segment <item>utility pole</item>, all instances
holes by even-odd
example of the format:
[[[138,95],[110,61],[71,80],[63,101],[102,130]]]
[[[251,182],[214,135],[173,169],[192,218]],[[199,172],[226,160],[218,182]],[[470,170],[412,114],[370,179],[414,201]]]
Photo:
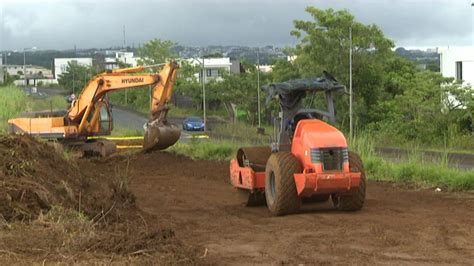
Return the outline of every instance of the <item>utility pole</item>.
[[[73,78],[72,82],[73,86],[72,85],[73,89],[72,87],[73,91],[73,94],[75,94],[75,70],[72,70],[72,74]],[[72,67],[72,64],[71,65]]]
[[[123,25],[123,45],[122,49],[125,53],[126,49],[126,38],[125,25]],[[128,101],[128,93],[127,91],[129,90],[125,90],[124,92],[125,100],[125,105],[127,105]],[[149,86],[150,103],[150,107],[151,105],[151,86]],[[117,58],[116,61],[118,60]]]
[[[25,85],[25,89],[27,86],[26,70],[26,48],[24,48],[23,69],[24,79],[25,83],[24,83]]]
[[[258,127],[260,130],[261,126],[261,109],[260,92],[260,69],[259,52],[259,48],[257,48],[257,97],[258,105],[257,103],[258,111]]]
[[[205,58],[204,54],[204,50],[202,50],[202,81],[203,99],[203,116],[204,126],[204,130],[205,132],[207,128],[206,109],[206,100],[205,81],[205,61],[204,63]]]
[[[123,48],[125,52],[126,44],[126,38],[125,29],[125,25],[123,25]]]
[[[27,86],[26,69],[26,51],[28,50],[33,51],[37,49],[35,45],[34,47],[28,48],[24,48],[23,51],[24,55],[23,60],[24,58],[23,63],[23,69],[24,75],[25,87]]]
[[[471,33],[472,37],[472,45],[474,45],[474,27],[472,30],[472,35]],[[472,25],[474,25],[474,15],[471,14],[471,20],[473,21]],[[473,0],[471,4],[472,10],[474,10],[474,2]]]
[[[352,26],[350,26],[349,29],[349,43],[350,47],[349,54],[349,98],[350,96],[349,103],[349,109],[350,117],[349,121],[350,125],[350,138],[353,138],[353,99],[352,80]]]

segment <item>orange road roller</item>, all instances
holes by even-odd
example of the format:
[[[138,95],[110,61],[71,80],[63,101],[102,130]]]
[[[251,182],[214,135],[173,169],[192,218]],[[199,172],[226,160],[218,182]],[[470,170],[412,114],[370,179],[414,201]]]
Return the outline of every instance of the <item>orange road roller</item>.
[[[335,124],[335,113],[333,99],[336,92],[345,92],[346,88],[329,74],[325,72],[323,77],[294,80],[272,84],[262,87],[268,94],[267,103],[273,98],[278,98],[280,107],[280,112],[274,123],[275,131],[274,141],[267,147],[244,147],[239,149],[236,156],[230,163],[230,179],[233,186],[247,197],[247,206],[266,205],[272,214],[280,216],[297,212],[304,201],[327,201],[330,197],[336,209],[346,211],[354,211],[359,210],[363,207],[366,191],[366,180],[363,164],[359,156],[355,153],[348,150],[347,140],[341,131],[330,124]],[[321,92],[325,94],[326,110],[303,108],[309,102],[310,108],[315,96]]]

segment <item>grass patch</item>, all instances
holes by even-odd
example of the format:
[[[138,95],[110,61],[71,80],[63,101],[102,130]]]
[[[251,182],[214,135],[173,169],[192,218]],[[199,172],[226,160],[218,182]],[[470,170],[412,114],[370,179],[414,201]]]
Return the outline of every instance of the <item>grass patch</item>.
[[[360,154],[364,163],[366,173],[370,179],[388,181],[392,181],[406,183],[412,183],[424,187],[440,187],[452,191],[465,191],[474,190],[474,171],[466,171],[447,167],[447,158],[440,158],[440,164],[433,164],[425,162],[416,148],[411,148],[407,161],[394,163],[382,158],[375,153],[373,137],[367,133],[362,133],[350,141],[350,149],[355,151]]]
[[[166,150],[173,153],[187,156],[195,160],[197,159],[206,160],[230,160],[235,154],[237,150],[241,145],[234,142],[226,141],[193,141],[189,144],[177,143]]]
[[[23,93],[23,91],[15,86],[2,86],[0,89],[0,132],[5,132],[7,129],[7,122],[9,118],[16,117],[20,115],[21,113],[25,111],[25,106],[29,98]]]
[[[55,95],[57,96],[53,96],[45,98],[41,98],[27,97],[28,101],[26,102],[26,106],[24,110],[24,111],[29,112],[41,111],[52,110],[59,110],[57,109],[63,110],[67,109],[69,107],[64,97],[63,96]]]
[[[7,124],[8,119],[18,117],[20,117],[22,113],[29,112],[41,111],[53,109],[54,110],[65,109],[69,106],[62,96],[54,96],[46,98],[36,98],[27,96],[21,89],[15,86],[0,86],[0,132],[4,133],[7,129],[8,125]]]
[[[125,127],[118,126],[114,126],[114,128],[111,133],[111,136],[130,137],[128,136],[143,136],[144,134],[144,130],[133,129]]]
[[[228,123],[220,124],[213,128],[210,134],[211,137],[219,139],[225,139],[234,142],[250,144],[257,145],[268,145],[272,142],[273,134],[273,128],[269,126],[264,126],[265,134],[257,134],[257,130],[256,126],[252,126],[248,124],[244,123],[234,123],[236,124]]]
[[[394,163],[382,158],[375,153],[375,147],[373,139],[370,134],[363,133],[349,141],[349,145],[350,149],[358,153],[362,158],[368,178],[374,180],[388,181],[404,183],[412,183],[421,187],[439,187],[451,191],[470,191],[474,190],[474,171],[466,171],[447,167],[446,159],[441,158],[441,163],[435,164],[425,162],[416,149],[413,149],[411,153],[408,157],[407,161]],[[178,143],[168,149],[170,152],[187,156],[193,159],[216,160],[231,160],[239,147],[245,146],[249,146],[248,142],[234,140],[221,140],[193,141],[188,144]]]
[[[237,123],[235,124],[222,124],[218,125],[209,132],[211,139],[209,140],[192,140],[189,144],[178,143],[169,148],[168,151],[187,156],[193,159],[214,160],[229,160],[233,158],[240,147],[247,146],[257,146],[270,145],[271,141],[272,127],[265,127],[265,135],[257,134],[256,127],[243,123]]]
[[[409,140],[401,136],[396,135],[390,132],[386,132],[382,130],[377,132],[377,134],[371,134],[374,139],[374,143],[379,147],[392,147],[405,149],[410,150],[414,147],[418,147],[423,151],[446,152],[453,153],[470,154],[474,154],[474,134],[462,134],[458,132],[451,132],[450,135],[445,136],[444,140],[435,139],[428,143],[420,141],[422,140],[413,139]]]

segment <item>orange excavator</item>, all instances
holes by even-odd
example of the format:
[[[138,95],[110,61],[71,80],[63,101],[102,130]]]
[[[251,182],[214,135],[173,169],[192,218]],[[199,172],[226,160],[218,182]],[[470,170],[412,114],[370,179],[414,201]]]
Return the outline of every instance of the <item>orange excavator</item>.
[[[89,139],[89,137],[109,135],[113,128],[113,120],[111,107],[107,94],[114,91],[140,88],[147,85],[153,86],[149,120],[144,126],[145,131],[143,149],[147,151],[164,149],[176,143],[181,135],[180,128],[167,122],[168,103],[171,99],[173,88],[179,67],[176,62],[171,62],[164,65],[160,73],[145,73],[146,69],[159,66],[142,66],[118,69],[102,73],[92,78],[83,89],[78,98],[71,103],[71,107],[63,114],[36,115],[32,118],[16,118],[8,120],[9,127],[11,133],[26,134],[43,138],[60,140],[64,145],[80,147],[85,155],[106,156],[114,152],[116,147],[114,142],[99,138]]]

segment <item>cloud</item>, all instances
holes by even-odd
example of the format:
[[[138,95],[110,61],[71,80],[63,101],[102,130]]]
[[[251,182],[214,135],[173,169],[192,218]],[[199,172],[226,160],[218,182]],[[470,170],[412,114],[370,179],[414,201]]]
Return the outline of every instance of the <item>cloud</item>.
[[[347,9],[354,14],[357,20],[369,24],[378,24],[388,37],[394,40],[397,45],[410,46],[467,45],[473,43],[473,9],[470,5],[470,0],[449,1],[445,0],[337,0],[333,1],[313,0],[263,0],[259,1],[245,0],[202,0],[198,1],[186,0],[177,1],[167,0],[111,0],[99,1],[83,0],[71,1],[49,0],[36,1],[18,0],[3,0],[0,4],[0,49],[20,49],[27,47],[36,46],[41,49],[70,49],[76,45],[81,48],[121,46],[123,42],[122,28],[125,24],[127,44],[139,44],[153,38],[169,39],[184,45],[192,45],[196,46],[218,44],[251,45],[261,45],[272,44],[281,46],[295,44],[296,40],[289,33],[293,27],[293,19],[311,19],[304,10],[306,6],[311,5],[321,8]]]

